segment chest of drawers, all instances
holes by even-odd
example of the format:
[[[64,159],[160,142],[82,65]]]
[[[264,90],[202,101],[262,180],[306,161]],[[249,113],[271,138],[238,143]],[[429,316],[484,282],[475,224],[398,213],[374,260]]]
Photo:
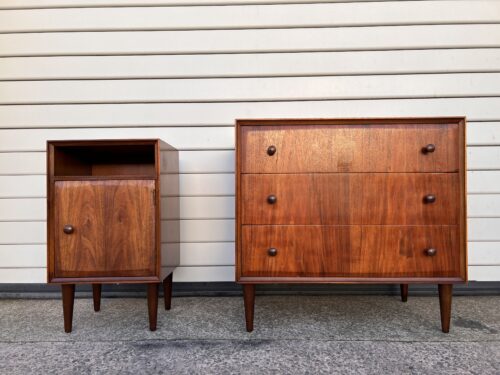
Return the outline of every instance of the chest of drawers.
[[[252,331],[255,293],[255,284],[268,283],[392,283],[401,285],[402,299],[406,301],[409,283],[437,283],[439,288],[442,330],[448,333],[450,320],[452,284],[467,281],[466,236],[465,150],[465,118],[404,118],[393,119],[238,120],[236,126],[236,280],[243,285],[247,330]]]

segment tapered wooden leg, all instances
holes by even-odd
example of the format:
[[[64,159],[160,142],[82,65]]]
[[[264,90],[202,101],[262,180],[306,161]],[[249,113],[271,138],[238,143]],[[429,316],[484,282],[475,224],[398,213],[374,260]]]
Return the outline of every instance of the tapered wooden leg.
[[[403,302],[407,302],[408,296],[408,284],[400,284],[401,294],[402,303]]]
[[[450,332],[449,331],[451,316],[452,291],[453,285],[451,284],[439,284],[438,287],[439,293],[440,309],[442,332],[446,333]]]
[[[102,285],[100,284],[92,284],[93,293],[93,297],[94,311],[96,312],[100,311],[101,297]]]
[[[171,308],[172,288],[172,284],[173,274],[171,273],[163,280],[164,296],[164,300],[165,310],[170,310]]]
[[[66,333],[70,333],[72,330],[72,326],[73,312],[74,304],[75,284],[66,284],[62,285],[61,284],[62,290],[63,314],[64,316],[64,329]]]
[[[157,321],[158,298],[159,283],[148,283],[147,286],[148,310],[150,331],[156,331]]]
[[[255,284],[244,284],[243,287],[244,305],[245,309],[246,327],[247,332],[252,332],[253,330],[254,311],[255,295]]]

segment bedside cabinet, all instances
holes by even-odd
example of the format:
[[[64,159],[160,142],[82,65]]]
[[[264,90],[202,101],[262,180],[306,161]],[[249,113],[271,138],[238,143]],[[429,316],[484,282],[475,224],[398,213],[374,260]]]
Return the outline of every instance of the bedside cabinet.
[[[48,141],[47,147],[48,283],[62,284],[62,293],[65,331],[71,333],[75,284],[93,284],[94,311],[100,310],[101,285],[107,283],[147,283],[149,326],[153,332],[156,328],[159,283],[163,281],[166,309],[170,309],[173,271],[179,260],[179,247],[172,246],[162,259],[161,244],[167,242],[175,244],[179,243],[178,204],[162,202],[161,197],[167,195],[178,196],[178,152],[166,143],[156,139],[147,140]],[[161,180],[160,173],[166,174]]]
[[[253,331],[255,284],[274,283],[392,283],[401,285],[402,299],[406,301],[409,283],[434,283],[439,285],[442,331],[448,333],[450,321],[452,284],[467,282],[466,233],[465,118],[388,119],[237,120],[236,128],[236,280],[243,285],[247,331]]]

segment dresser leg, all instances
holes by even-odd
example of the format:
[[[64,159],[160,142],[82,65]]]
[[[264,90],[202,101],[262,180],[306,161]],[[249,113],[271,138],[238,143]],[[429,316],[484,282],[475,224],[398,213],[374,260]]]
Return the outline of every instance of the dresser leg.
[[[172,288],[173,273],[171,273],[163,280],[164,298],[165,311],[166,310],[170,310],[171,308]]]
[[[101,298],[102,284],[92,284],[93,295],[93,299],[94,311],[96,312],[100,311]]]
[[[402,302],[407,302],[408,296],[408,284],[400,284],[401,296]]]
[[[63,313],[64,317],[64,329],[66,333],[70,333],[72,330],[72,324],[74,304],[75,284],[61,284],[62,290]]]
[[[255,295],[255,284],[244,284],[243,287],[244,304],[245,308],[246,328],[247,332],[252,332],[253,330],[254,311]]]
[[[148,283],[147,286],[148,310],[150,331],[156,331],[157,321],[158,298],[159,283]]]
[[[449,331],[451,316],[452,291],[453,285],[451,284],[439,284],[438,287],[439,293],[440,309],[442,332],[446,333],[450,332]]]

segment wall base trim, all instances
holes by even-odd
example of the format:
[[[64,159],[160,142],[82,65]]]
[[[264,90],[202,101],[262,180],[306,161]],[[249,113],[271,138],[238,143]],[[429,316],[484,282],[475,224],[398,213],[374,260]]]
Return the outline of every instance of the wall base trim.
[[[400,295],[399,285],[372,285],[327,284],[315,285],[279,284],[267,284],[265,285],[257,285],[257,295],[264,295],[381,295]],[[196,296],[238,296],[242,294],[240,285],[232,282],[190,282],[186,283],[173,283],[173,297]],[[41,299],[60,298],[60,286],[43,284],[0,284],[0,298]],[[454,285],[453,294],[457,296],[470,295],[500,295],[500,281],[493,282],[472,282]],[[102,289],[104,298],[132,297],[145,297],[147,288],[141,284],[105,284]],[[409,295],[420,296],[437,295],[437,286],[433,284],[410,284]],[[76,285],[76,297],[83,298],[89,298],[93,295],[90,285]]]

